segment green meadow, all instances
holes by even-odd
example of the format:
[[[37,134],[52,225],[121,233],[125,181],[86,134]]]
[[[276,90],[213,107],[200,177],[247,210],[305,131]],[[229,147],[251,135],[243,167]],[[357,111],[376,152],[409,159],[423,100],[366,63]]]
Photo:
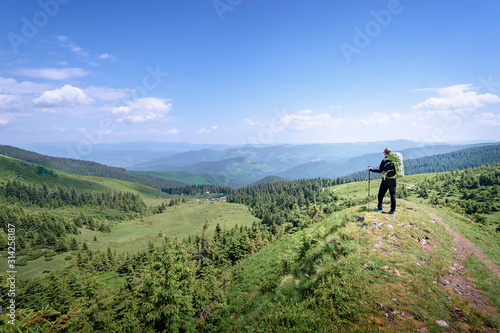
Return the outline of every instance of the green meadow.
[[[184,204],[168,207],[163,213],[128,221],[122,222],[112,228],[112,232],[107,234],[89,230],[82,228],[82,234],[75,237],[80,244],[86,241],[92,250],[100,249],[105,251],[108,246],[113,250],[120,252],[133,251],[146,248],[149,242],[161,241],[163,237],[175,237],[181,239],[200,234],[206,221],[209,223],[209,231],[213,232],[218,223],[223,228],[231,228],[235,226],[251,226],[254,221],[259,220],[250,214],[247,207],[242,205],[223,202],[190,201]],[[97,242],[92,241],[97,235]]]
[[[230,229],[235,226],[250,226],[259,219],[249,213],[247,206],[217,201],[188,201],[182,204],[167,207],[163,213],[122,222],[111,228],[111,233],[106,233],[80,228],[81,235],[67,235],[67,242],[74,236],[80,247],[86,242],[88,247],[94,251],[105,251],[109,248],[117,253],[132,252],[146,248],[150,242],[157,243],[168,237],[181,239],[200,234],[206,221],[209,225],[209,232],[213,233],[217,224],[224,228]],[[64,260],[70,254],[64,253],[53,257],[52,261],[45,261],[44,257],[31,261],[25,266],[18,266],[18,277],[22,279],[29,279],[42,276],[44,271],[51,271],[66,268],[76,261],[76,252],[71,260]],[[5,271],[7,267],[7,262],[2,260],[0,264],[0,270]]]
[[[31,184],[37,185],[46,184],[49,188],[53,188],[57,185],[63,187],[69,188],[74,188],[78,191],[92,191],[101,192],[105,191],[124,192],[130,192],[140,195],[147,205],[157,205],[162,203],[166,199],[174,197],[153,188],[135,183],[114,179],[90,176],[84,176],[67,173],[39,166],[39,165],[0,155],[0,185],[7,183],[7,181],[15,179]]]

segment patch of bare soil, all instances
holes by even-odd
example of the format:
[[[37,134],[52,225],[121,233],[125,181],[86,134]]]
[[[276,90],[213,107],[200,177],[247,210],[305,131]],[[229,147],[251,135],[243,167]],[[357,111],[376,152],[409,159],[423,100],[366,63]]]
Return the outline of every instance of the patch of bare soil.
[[[490,270],[500,278],[500,268],[493,263],[468,240],[459,233],[449,229],[450,233],[455,237],[454,255],[455,257],[449,270],[448,275],[441,277],[441,283],[452,290],[461,297],[465,299],[474,307],[479,311],[485,314],[492,315],[496,313],[496,311],[488,305],[487,299],[468,278],[467,274],[467,270],[464,265],[468,255],[471,254],[475,255],[478,259],[490,268]],[[438,223],[445,225],[442,219],[432,213],[429,214],[431,218]]]

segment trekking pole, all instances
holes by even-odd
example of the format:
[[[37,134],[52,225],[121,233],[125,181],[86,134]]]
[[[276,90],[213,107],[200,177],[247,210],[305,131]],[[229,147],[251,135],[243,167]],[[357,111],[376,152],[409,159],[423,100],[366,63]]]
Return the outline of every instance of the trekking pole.
[[[371,178],[370,169],[368,169],[368,196],[367,209],[369,212],[370,193],[370,182]]]

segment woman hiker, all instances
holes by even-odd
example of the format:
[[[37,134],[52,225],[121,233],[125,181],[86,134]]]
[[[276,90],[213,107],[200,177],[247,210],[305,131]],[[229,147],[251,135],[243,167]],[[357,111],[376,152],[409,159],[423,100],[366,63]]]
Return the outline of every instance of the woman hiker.
[[[382,205],[383,199],[388,189],[389,190],[391,202],[391,209],[389,210],[389,214],[395,214],[396,206],[396,179],[390,177],[395,177],[396,173],[393,162],[387,160],[387,156],[393,151],[389,148],[385,148],[384,153],[385,158],[382,160],[378,169],[373,169],[370,165],[368,168],[369,171],[377,173],[384,173],[382,179],[378,194],[378,206],[374,210],[382,213]]]

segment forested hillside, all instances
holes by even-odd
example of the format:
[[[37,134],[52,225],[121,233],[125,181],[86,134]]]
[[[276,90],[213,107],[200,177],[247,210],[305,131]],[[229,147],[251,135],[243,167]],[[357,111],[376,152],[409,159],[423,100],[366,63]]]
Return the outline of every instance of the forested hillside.
[[[485,165],[460,171],[455,171],[439,174],[432,177],[432,181],[426,181],[427,178],[414,185],[408,193],[416,193],[420,199],[428,199],[430,204],[438,206],[447,207],[459,213],[471,216],[474,221],[486,225],[493,225],[495,230],[500,232],[500,187],[500,164]]]
[[[405,175],[439,172],[477,167],[484,164],[496,163],[500,162],[500,145],[485,145],[487,146],[476,147],[464,149],[448,153],[429,156],[413,159],[404,160],[405,171]],[[363,180],[367,178],[367,171],[360,171],[342,177],[348,180]],[[373,161],[373,166],[377,168],[380,161]],[[377,178],[380,176],[372,173],[371,177]]]
[[[152,176],[137,174],[132,174],[121,168],[111,167],[94,162],[67,158],[60,158],[43,155],[29,151],[6,145],[0,145],[0,154],[11,157],[30,162],[49,168],[79,175],[103,177],[107,178],[123,180],[137,183],[159,189],[169,187],[176,187],[184,185],[183,183],[171,180],[164,179]]]

